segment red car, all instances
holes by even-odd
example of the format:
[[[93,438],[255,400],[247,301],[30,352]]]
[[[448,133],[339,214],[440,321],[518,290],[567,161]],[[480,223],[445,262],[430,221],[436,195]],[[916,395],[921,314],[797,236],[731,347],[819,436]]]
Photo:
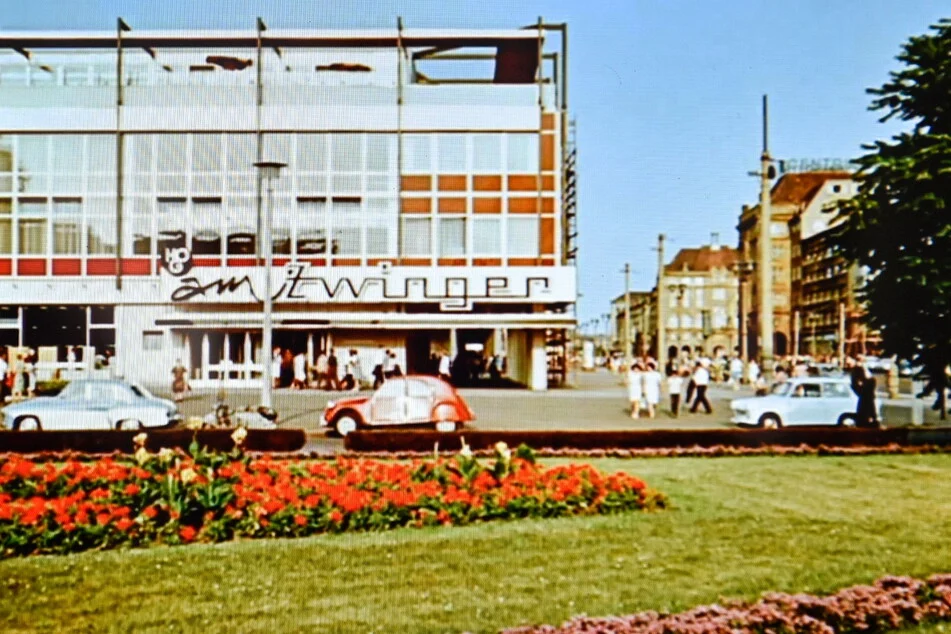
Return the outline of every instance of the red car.
[[[458,430],[465,424],[476,418],[460,394],[448,383],[436,377],[420,375],[411,376],[390,378],[370,397],[350,398],[328,402],[321,422],[322,426],[331,428],[343,437],[360,428],[368,428],[411,425],[434,426],[439,432],[449,432]]]

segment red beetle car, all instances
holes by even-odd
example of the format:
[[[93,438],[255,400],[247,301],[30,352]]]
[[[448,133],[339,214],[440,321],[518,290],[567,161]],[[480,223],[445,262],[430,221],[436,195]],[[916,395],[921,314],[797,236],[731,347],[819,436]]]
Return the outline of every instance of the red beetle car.
[[[434,376],[410,375],[411,376],[389,378],[372,396],[342,399],[328,402],[320,425],[333,429],[343,437],[357,429],[366,428],[412,425],[434,426],[437,431],[448,432],[455,431],[476,418],[460,394],[448,383]]]

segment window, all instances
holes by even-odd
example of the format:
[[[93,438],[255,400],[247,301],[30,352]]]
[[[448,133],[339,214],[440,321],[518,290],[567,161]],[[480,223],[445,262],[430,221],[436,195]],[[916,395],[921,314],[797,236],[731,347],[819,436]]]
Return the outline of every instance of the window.
[[[473,170],[495,173],[500,173],[502,170],[502,136],[498,134],[477,134],[473,136],[472,149],[472,162]]]
[[[72,199],[65,198],[61,199],[53,198],[53,254],[79,254],[81,245],[82,200],[78,198]]]
[[[143,351],[159,351],[163,349],[164,337],[164,333],[161,331],[143,331]]]
[[[200,255],[220,255],[222,248],[220,225],[222,217],[222,202],[220,198],[195,198],[192,203],[193,232],[192,241],[192,253]]]
[[[316,134],[299,134],[297,141],[297,166],[299,171],[325,171],[327,168],[327,154],[328,156],[327,143],[328,135]]]
[[[726,300],[726,289],[722,288],[715,288],[712,292],[712,299],[716,301],[722,301]]]
[[[401,251],[403,255],[412,256],[430,256],[432,252],[431,227],[431,218],[412,218],[404,217],[402,220],[402,240]]]
[[[512,134],[508,135],[507,167],[510,172],[537,172],[539,168],[539,142],[537,134],[528,133],[526,134]]]
[[[408,172],[432,172],[432,160],[431,137],[428,135],[414,135],[408,134],[403,136],[403,169]]]
[[[332,170],[336,172],[358,172],[363,170],[363,152],[362,135],[356,134],[336,134],[331,136],[332,154]]]
[[[167,248],[186,247],[187,219],[187,202],[185,198],[179,198],[159,197],[157,203],[158,250],[160,254]]]
[[[296,252],[302,255],[323,254],[327,252],[326,228],[327,222],[327,200],[322,198],[310,199],[299,198],[297,202],[298,211],[297,218],[298,223]]]
[[[497,256],[501,254],[501,222],[499,218],[474,218],[472,221],[473,246],[472,251],[474,255],[481,255],[485,256],[492,255]]]
[[[466,139],[465,135],[453,134],[442,134],[437,137],[438,141],[438,167],[440,172],[462,172],[466,171]]]
[[[395,162],[395,148],[394,137],[390,135],[376,134],[371,134],[367,136],[367,171],[376,172],[387,172]]]
[[[359,200],[343,200],[333,199],[332,204],[332,221],[333,225],[332,232],[332,243],[336,249],[335,253],[346,255],[359,255],[361,251],[361,230],[360,226],[361,214],[361,204]]]
[[[509,217],[508,221],[507,252],[508,256],[537,256],[539,251],[539,226],[537,217],[521,218]]]
[[[439,222],[439,257],[457,257],[465,255],[465,246],[466,242],[465,233],[465,218],[441,218]]]
[[[228,147],[226,159],[226,165],[228,170],[234,172],[250,172],[254,170],[254,165],[257,156],[256,147],[257,142],[254,135],[244,134],[233,134],[227,135]],[[300,159],[297,164],[300,165]]]

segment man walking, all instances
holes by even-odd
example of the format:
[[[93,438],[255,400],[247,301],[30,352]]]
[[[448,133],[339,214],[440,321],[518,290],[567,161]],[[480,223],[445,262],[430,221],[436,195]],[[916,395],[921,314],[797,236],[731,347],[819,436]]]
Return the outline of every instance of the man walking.
[[[698,362],[692,377],[695,388],[696,397],[690,409],[690,413],[696,413],[698,407],[702,404],[706,413],[712,413],[712,408],[706,395],[710,380],[710,373],[706,366],[703,362]]]

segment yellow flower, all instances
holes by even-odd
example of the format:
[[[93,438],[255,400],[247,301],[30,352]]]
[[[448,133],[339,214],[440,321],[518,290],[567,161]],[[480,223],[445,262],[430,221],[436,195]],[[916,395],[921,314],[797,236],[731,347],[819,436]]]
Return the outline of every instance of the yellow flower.
[[[507,445],[504,441],[499,441],[495,446],[495,450],[498,455],[507,463],[511,458],[511,451]]]
[[[134,445],[138,447],[144,447],[146,443],[148,437],[146,433],[142,432],[138,434],[133,438]]]
[[[166,447],[164,447],[159,450],[158,455],[159,459],[165,462],[171,459],[175,455],[173,451]]]
[[[186,419],[185,424],[186,428],[192,430],[198,430],[202,429],[204,422],[201,417],[191,416]]]
[[[246,438],[248,433],[246,428],[242,427],[238,427],[231,435],[232,440],[236,446],[241,446]]]
[[[462,447],[459,453],[464,458],[470,459],[474,456],[470,447],[465,441],[464,437],[461,437],[461,441]]]
[[[151,458],[151,454],[146,450],[144,446],[140,446],[136,451],[134,455],[135,458],[139,464],[143,464]]]
[[[188,484],[197,478],[197,473],[193,469],[189,468],[184,468],[180,473],[180,477],[183,484]]]

